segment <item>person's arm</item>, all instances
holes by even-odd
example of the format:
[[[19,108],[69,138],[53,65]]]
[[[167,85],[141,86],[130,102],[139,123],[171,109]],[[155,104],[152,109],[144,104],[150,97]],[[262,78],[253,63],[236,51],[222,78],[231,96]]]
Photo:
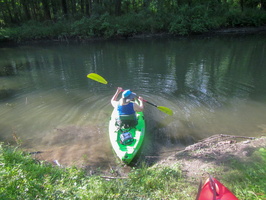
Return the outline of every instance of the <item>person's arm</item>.
[[[143,100],[143,98],[139,96],[138,98],[139,104],[139,105],[136,103],[134,103],[134,109],[136,112],[140,112],[143,111],[144,107]]]
[[[116,106],[118,102],[117,99],[118,95],[124,90],[120,87],[118,87],[115,94],[114,95],[111,100],[111,103],[113,107],[117,107]]]

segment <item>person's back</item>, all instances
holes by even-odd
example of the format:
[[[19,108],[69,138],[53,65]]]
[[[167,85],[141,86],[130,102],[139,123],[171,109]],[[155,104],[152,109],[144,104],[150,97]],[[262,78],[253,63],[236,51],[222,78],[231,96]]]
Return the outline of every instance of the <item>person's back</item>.
[[[122,94],[122,98],[118,101],[117,100],[118,95],[124,90],[122,88],[118,88],[115,94],[111,100],[111,104],[112,104],[114,108],[117,108],[119,118],[117,120],[119,125],[121,125],[125,124],[129,126],[133,126],[137,125],[137,123],[136,112],[140,112],[142,111],[144,107],[143,105],[143,101],[142,97],[139,97],[139,104],[138,104],[135,102],[134,101],[137,95],[129,90],[125,90]]]
[[[119,101],[117,108],[119,115],[131,115],[135,114],[134,105],[134,103],[132,102],[126,103],[128,104],[121,105]]]

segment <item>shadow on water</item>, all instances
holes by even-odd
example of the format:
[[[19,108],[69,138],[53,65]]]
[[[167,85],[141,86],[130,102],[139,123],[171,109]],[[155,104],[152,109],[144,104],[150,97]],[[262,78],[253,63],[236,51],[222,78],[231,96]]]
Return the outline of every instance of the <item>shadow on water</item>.
[[[0,89],[0,101],[1,101],[12,98],[15,94],[16,92],[16,91],[11,89],[7,89],[3,88],[4,89]]]
[[[65,165],[74,165],[82,167],[94,166],[95,167],[104,167],[109,166],[106,164],[111,162],[110,157],[112,157],[112,152],[108,150],[111,148],[109,142],[103,134],[104,130],[98,126],[83,126],[82,127],[76,126],[67,126],[60,128],[55,129],[40,140],[40,144],[38,148],[44,149],[42,154],[39,156],[51,162],[58,160],[60,164]]]

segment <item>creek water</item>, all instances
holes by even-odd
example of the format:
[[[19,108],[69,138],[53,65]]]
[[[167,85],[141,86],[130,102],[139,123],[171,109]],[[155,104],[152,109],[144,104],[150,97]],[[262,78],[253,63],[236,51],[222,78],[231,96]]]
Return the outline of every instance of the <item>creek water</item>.
[[[42,43],[12,47],[6,47],[0,48],[0,66],[2,74],[0,78],[0,141],[13,144],[19,143],[21,147],[31,152],[37,152],[38,158],[50,161],[58,160],[61,164],[68,165],[107,167],[117,163],[116,157],[112,151],[108,136],[108,122],[113,108],[110,103],[111,98],[118,86],[134,91],[145,99],[159,106],[168,107],[174,112],[174,116],[169,116],[152,106],[145,104],[145,114],[147,125],[147,133],[139,160],[144,161],[150,157],[159,158],[167,156],[171,151],[187,146],[207,137],[218,134],[225,134],[247,136],[258,136],[266,133],[266,35],[258,34],[256,35],[236,36],[198,37],[177,39],[173,38],[122,40],[110,41],[97,41],[84,44],[52,44]],[[108,81],[107,85],[96,82],[85,76],[92,72],[97,73],[102,76]]]

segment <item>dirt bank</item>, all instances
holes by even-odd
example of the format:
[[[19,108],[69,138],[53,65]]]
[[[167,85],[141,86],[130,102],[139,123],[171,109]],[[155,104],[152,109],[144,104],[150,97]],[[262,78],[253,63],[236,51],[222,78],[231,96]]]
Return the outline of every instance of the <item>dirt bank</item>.
[[[266,135],[258,138],[227,135],[215,135],[205,139],[193,145],[187,147],[183,150],[175,152],[172,155],[165,159],[160,161],[155,165],[169,165],[180,164],[181,168],[184,173],[188,178],[197,177],[207,177],[208,173],[214,169],[225,170],[226,172],[226,165],[229,161],[233,159],[243,161],[247,161],[252,159],[253,152],[262,148],[266,148]]]

